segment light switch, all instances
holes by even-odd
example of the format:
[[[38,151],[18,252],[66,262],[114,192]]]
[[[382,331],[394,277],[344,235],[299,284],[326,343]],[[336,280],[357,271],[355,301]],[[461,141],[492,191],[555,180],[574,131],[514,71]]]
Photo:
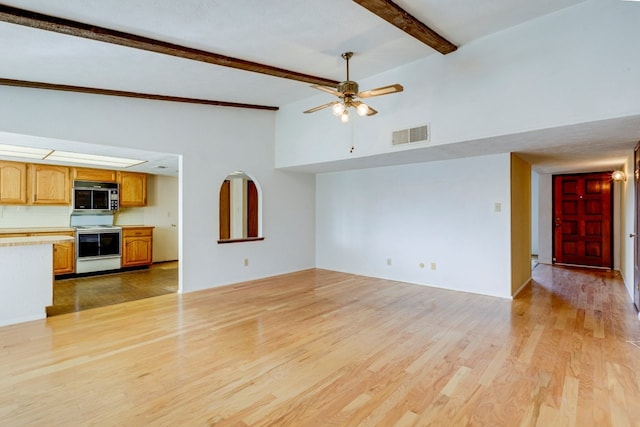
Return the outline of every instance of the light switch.
[[[501,212],[501,203],[497,202],[494,205],[494,211],[497,212]]]

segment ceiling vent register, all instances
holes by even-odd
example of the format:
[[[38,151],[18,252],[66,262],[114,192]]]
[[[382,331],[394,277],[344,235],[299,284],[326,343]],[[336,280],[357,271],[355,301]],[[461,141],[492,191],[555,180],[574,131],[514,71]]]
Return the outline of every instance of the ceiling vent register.
[[[429,133],[428,124],[423,126],[401,130],[393,132],[392,137],[392,145],[400,145],[410,143],[421,142],[425,142],[429,140]]]

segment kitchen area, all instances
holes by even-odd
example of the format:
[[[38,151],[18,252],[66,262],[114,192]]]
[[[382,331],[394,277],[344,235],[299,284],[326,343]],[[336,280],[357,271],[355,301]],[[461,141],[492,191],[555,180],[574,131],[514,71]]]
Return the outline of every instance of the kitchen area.
[[[178,291],[178,177],[174,176],[110,169],[0,160],[0,245],[10,246],[13,240],[56,239],[52,246],[51,266],[53,291],[50,304],[43,308],[48,316],[171,292]],[[11,283],[2,283],[1,288],[10,287]],[[153,289],[159,282],[161,289]],[[128,288],[137,290],[131,293]]]

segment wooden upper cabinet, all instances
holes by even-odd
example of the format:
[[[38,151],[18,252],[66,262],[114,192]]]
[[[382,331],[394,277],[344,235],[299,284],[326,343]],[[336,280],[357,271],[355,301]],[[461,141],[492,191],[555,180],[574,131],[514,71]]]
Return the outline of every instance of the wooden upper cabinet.
[[[143,173],[129,172],[117,172],[117,178],[119,185],[120,207],[132,207],[147,206],[147,175]]]
[[[115,171],[111,170],[100,169],[84,168],[73,168],[73,179],[76,180],[86,181],[107,182],[117,182],[117,175]]]
[[[0,161],[0,204],[27,204],[27,164],[18,162]]]
[[[28,164],[29,188],[29,203],[34,204],[59,205],[69,205],[71,202],[71,196],[70,170],[68,167],[39,164]]]

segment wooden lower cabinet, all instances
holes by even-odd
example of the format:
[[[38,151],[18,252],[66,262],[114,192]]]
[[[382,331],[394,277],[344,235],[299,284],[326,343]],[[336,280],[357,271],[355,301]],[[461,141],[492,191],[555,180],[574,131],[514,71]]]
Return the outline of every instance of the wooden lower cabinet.
[[[74,240],[56,244],[53,245],[53,267],[54,275],[67,274],[75,273],[75,244]],[[73,232],[67,235],[73,236]]]
[[[122,267],[147,266],[152,263],[153,231],[153,227],[124,227],[122,233]]]

